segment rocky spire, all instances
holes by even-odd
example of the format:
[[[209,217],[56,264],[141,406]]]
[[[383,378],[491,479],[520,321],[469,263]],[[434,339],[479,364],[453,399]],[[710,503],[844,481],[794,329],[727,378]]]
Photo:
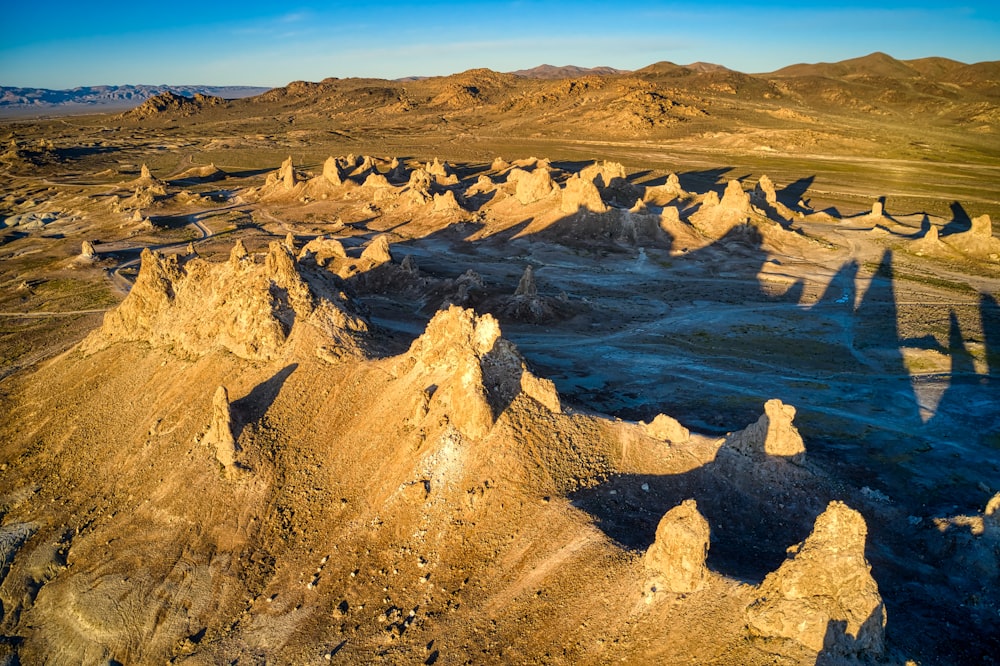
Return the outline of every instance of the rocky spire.
[[[816,520],[812,532],[777,570],[768,575],[759,588],[757,600],[748,608],[748,625],[752,636],[769,640],[778,638],[792,640],[816,652],[846,656],[859,655],[878,656],[884,649],[885,612],[877,584],[870,574],[870,567],[865,558],[867,526],[861,514],[839,501],[833,501]]]
[[[702,587],[707,576],[705,563],[710,543],[710,531],[708,523],[698,510],[695,499],[688,499],[667,512],[661,519],[658,525],[654,542],[643,557],[644,566],[653,573],[648,587],[680,594],[694,592]]]
[[[765,455],[785,457],[797,462],[803,458],[805,451],[803,440],[793,422],[796,411],[794,407],[783,403],[777,399],[767,400],[764,406],[764,413],[757,422],[730,436],[728,445],[740,452],[752,457]]]
[[[228,392],[224,386],[219,386],[216,390],[213,400],[211,422],[204,440],[207,445],[213,448],[217,460],[228,472],[235,468],[236,458],[238,449],[232,431],[232,422]]]
[[[536,283],[533,274],[533,269],[531,265],[526,266],[515,292],[515,296],[522,296],[530,298],[537,297],[538,293]]]

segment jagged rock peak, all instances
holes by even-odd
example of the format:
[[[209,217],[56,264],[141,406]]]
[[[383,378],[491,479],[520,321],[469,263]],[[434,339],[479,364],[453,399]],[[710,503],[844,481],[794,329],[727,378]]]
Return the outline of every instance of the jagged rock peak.
[[[361,259],[371,261],[378,264],[386,263],[392,261],[388,236],[384,234],[375,237],[365,248],[361,255]]]
[[[654,542],[644,555],[643,565],[653,573],[647,586],[651,592],[664,590],[679,594],[684,594],[696,591],[702,587],[708,574],[705,563],[710,543],[710,529],[708,523],[698,510],[696,500],[688,499],[670,510],[662,517],[658,525]]]
[[[152,175],[147,165],[142,163],[140,171],[140,179],[147,180],[152,180]]]
[[[547,168],[539,166],[529,173],[516,169],[511,171],[507,179],[516,179],[515,198],[523,205],[527,205],[543,199],[559,189],[553,181]]]
[[[771,179],[765,174],[760,177],[754,189],[754,196],[766,203],[773,204],[777,202],[775,187]]]
[[[595,163],[584,168],[579,174],[581,178],[590,182],[598,187],[603,188],[610,187],[614,181],[619,179],[623,181],[627,179],[627,174],[625,168],[622,164],[615,162],[605,161],[602,163]]]
[[[684,427],[674,418],[664,414],[658,414],[650,423],[640,422],[640,425],[647,434],[653,438],[665,441],[680,443],[690,440],[690,431]]]
[[[249,254],[241,239],[237,239],[230,253],[229,262],[235,266],[239,266],[245,260],[249,259]]]
[[[750,204],[750,200],[748,195],[743,189],[739,181],[735,180],[729,180],[720,204],[725,209],[739,211],[749,210]]]
[[[263,262],[254,262],[239,242],[233,250],[230,261],[215,263],[194,257],[179,263],[176,254],[166,257],[144,249],[139,274],[131,291],[120,305],[106,313],[103,325],[84,340],[81,347],[84,352],[96,352],[114,343],[142,341],[190,357],[198,357],[220,348],[247,360],[270,360],[283,353],[285,342],[300,321],[341,344],[356,347],[355,334],[367,331],[367,324],[351,313],[346,297],[332,289],[317,297],[299,272],[299,267],[283,242],[273,241]]]
[[[436,156],[432,162],[427,162],[425,168],[426,172],[433,176],[438,176],[444,178],[449,177],[452,173],[451,169],[447,162],[441,163]]]
[[[877,584],[870,574],[870,567],[865,558],[867,527],[861,514],[839,501],[832,501],[815,522],[813,531],[778,569],[767,576],[759,588],[757,600],[748,609],[748,625],[752,636],[771,641],[778,639],[791,640],[812,650],[833,656],[879,656],[884,648],[885,612]]]
[[[537,286],[534,278],[532,265],[526,266],[515,292],[515,296],[521,296],[531,298],[538,296]]]
[[[297,258],[301,261],[311,257],[316,264],[323,267],[330,258],[346,258],[346,252],[341,242],[336,239],[321,236],[311,240],[302,247]]]
[[[434,211],[439,212],[457,211],[462,209],[452,190],[446,190],[445,192],[433,195]]]
[[[574,174],[567,180],[562,192],[562,198],[560,206],[561,211],[568,214],[573,214],[582,208],[593,212],[602,213],[607,212],[608,208],[602,199],[600,192],[592,180]]]
[[[219,386],[214,394],[210,426],[204,438],[204,443],[213,449],[216,459],[227,471],[231,471],[235,467],[238,450],[232,431],[232,421],[228,391],[224,386]]]
[[[737,451],[752,457],[758,457],[764,455],[785,457],[796,462],[801,461],[805,453],[804,443],[797,429],[793,423],[796,411],[794,407],[783,403],[777,399],[771,399],[764,404],[764,413],[757,422],[730,436],[727,444]]]

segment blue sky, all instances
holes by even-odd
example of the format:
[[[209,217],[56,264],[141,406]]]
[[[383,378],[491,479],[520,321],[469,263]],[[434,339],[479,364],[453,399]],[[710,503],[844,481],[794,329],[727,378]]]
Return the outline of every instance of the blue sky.
[[[394,78],[412,75],[446,75],[479,66],[505,72],[543,64],[637,68],[662,60],[685,64],[696,61],[714,62],[746,72],[764,72],[799,62],[835,61],[881,51],[903,60],[934,55],[969,62],[1000,59],[1000,9],[995,2],[863,2],[855,0],[808,5],[788,0],[687,3],[668,2],[619,4],[612,1],[576,0],[572,2],[496,1],[403,3],[391,0],[317,3],[274,0],[233,3],[184,0],[165,2],[20,2],[6,2],[0,16],[4,28],[0,48],[0,85],[57,88],[104,84],[147,83],[281,86],[290,81],[355,76]]]

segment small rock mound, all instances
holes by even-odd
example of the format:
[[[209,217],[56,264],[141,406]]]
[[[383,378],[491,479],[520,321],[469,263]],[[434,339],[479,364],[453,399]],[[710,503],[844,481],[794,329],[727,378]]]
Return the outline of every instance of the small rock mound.
[[[96,259],[97,255],[94,245],[91,241],[83,241],[79,258],[88,261]]]
[[[667,512],[661,519],[656,530],[655,540],[643,556],[643,565],[653,573],[646,587],[653,592],[664,590],[678,594],[695,592],[703,586],[708,573],[705,563],[710,544],[710,529],[708,523],[698,510],[696,500],[688,499]]]
[[[870,574],[870,567],[865,558],[867,527],[862,515],[839,501],[833,501],[816,520],[812,532],[777,570],[768,575],[759,587],[758,598],[748,609],[748,627],[753,638],[769,640],[769,649],[773,648],[773,639],[785,639],[826,655],[851,656],[879,656],[884,648],[885,612],[877,584]]]
[[[433,195],[434,211],[439,212],[461,211],[462,209],[455,196],[453,190],[447,190],[443,193]]]
[[[647,434],[652,437],[660,440],[678,443],[686,442],[690,440],[690,431],[679,423],[676,419],[664,414],[658,414],[650,423],[640,422],[640,425]]]
[[[757,422],[730,436],[727,445],[745,455],[756,458],[764,456],[779,456],[800,463],[805,453],[804,443],[793,421],[796,411],[794,407],[783,403],[777,399],[767,400],[764,406],[764,413]]]

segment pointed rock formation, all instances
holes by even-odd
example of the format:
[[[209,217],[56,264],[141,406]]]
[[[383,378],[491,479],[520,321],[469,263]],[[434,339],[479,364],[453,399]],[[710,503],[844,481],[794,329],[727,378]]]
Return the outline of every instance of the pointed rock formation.
[[[428,162],[425,166],[426,172],[432,176],[437,176],[442,178],[446,178],[452,175],[451,169],[447,162],[443,163],[440,162],[436,156],[433,162]]]
[[[392,257],[390,251],[390,247],[387,235],[382,234],[375,237],[365,248],[361,256],[361,260],[367,260],[375,264],[387,263],[392,261]]]
[[[532,265],[527,265],[519,281],[518,286],[515,292],[515,296],[521,296],[531,298],[536,297],[538,294],[533,272]]]
[[[454,192],[451,190],[447,190],[443,193],[433,195],[434,211],[439,212],[460,211],[462,209],[455,196]]]
[[[758,598],[747,610],[750,636],[772,642],[776,639],[790,640],[816,652],[840,656],[879,656],[884,648],[885,612],[880,594],[865,557],[867,526],[861,514],[839,501],[833,501],[817,519],[812,532],[777,570],[768,575],[759,587]]]
[[[677,443],[685,442],[690,440],[690,431],[679,423],[676,419],[664,414],[658,414],[651,423],[640,422],[640,425],[648,435],[656,439]]]
[[[492,161],[490,169],[495,172],[499,172],[504,170],[510,167],[510,164],[501,157],[499,155]]]
[[[762,175],[759,179],[751,195],[751,199],[762,204],[768,204],[772,205],[777,203],[777,198],[775,188],[771,179],[766,175]]]
[[[294,188],[296,180],[291,156],[289,156],[282,164],[277,174],[277,179],[282,185],[285,190],[290,190]]]
[[[79,257],[84,260],[92,260],[96,258],[97,254],[93,244],[91,241],[82,241],[81,252]]]
[[[366,178],[362,186],[366,188],[379,189],[388,188],[392,187],[385,175],[372,171]]]
[[[545,378],[540,378],[531,373],[522,363],[522,372],[520,380],[520,389],[524,394],[538,402],[552,413],[562,413],[561,401],[557,390],[554,383],[550,380]]]
[[[750,200],[749,196],[743,189],[739,181],[735,180],[729,180],[721,201],[720,206],[724,209],[730,211],[745,212],[749,212],[750,208]]]
[[[494,416],[485,385],[483,367],[484,360],[500,340],[500,328],[495,319],[488,314],[478,318],[473,311],[453,306],[446,310],[439,311],[429,323],[425,331],[412,345],[409,354],[416,361],[415,371],[425,378],[426,385],[437,385],[429,402],[431,411],[438,407],[463,435],[475,439],[486,437],[494,423]]]
[[[238,449],[232,431],[232,422],[227,389],[223,386],[218,386],[213,399],[211,422],[203,442],[213,449],[217,460],[229,473],[235,466]]]
[[[667,512],[661,519],[656,530],[655,540],[643,557],[643,565],[652,573],[646,587],[652,591],[667,591],[679,594],[695,592],[703,586],[708,573],[705,563],[710,543],[710,529],[708,523],[698,510],[695,499],[688,499]]]
[[[559,189],[552,179],[549,170],[539,167],[530,172],[526,172],[519,169],[512,170],[508,177],[508,183],[512,180],[516,182],[515,197],[524,206],[542,200]]]
[[[602,213],[607,212],[608,208],[601,198],[598,188],[591,180],[587,180],[578,175],[573,175],[566,182],[565,186],[562,190],[562,198],[560,206],[561,211],[568,214],[573,214],[582,208],[593,212]]]
[[[806,453],[803,441],[793,422],[796,411],[794,407],[783,403],[777,399],[767,400],[764,406],[764,413],[757,422],[730,436],[727,445],[749,457],[778,456],[800,463]]]
[[[140,272],[132,289],[124,301],[106,314],[103,325],[80,343],[84,352],[95,352],[117,342],[142,341],[191,357],[199,357],[220,347],[241,358],[253,360],[270,360],[278,355],[298,321],[302,321],[341,344],[355,347],[354,336],[367,330],[366,323],[349,312],[350,307],[344,295],[332,290],[319,296],[314,294],[299,272],[299,265],[282,242],[272,242],[263,263],[254,262],[239,240],[225,263],[210,263],[196,256],[179,264],[176,254],[166,257],[147,249],[143,251]]]
[[[290,231],[286,234],[285,241],[285,245],[288,250],[294,255],[296,251],[294,234]]]

